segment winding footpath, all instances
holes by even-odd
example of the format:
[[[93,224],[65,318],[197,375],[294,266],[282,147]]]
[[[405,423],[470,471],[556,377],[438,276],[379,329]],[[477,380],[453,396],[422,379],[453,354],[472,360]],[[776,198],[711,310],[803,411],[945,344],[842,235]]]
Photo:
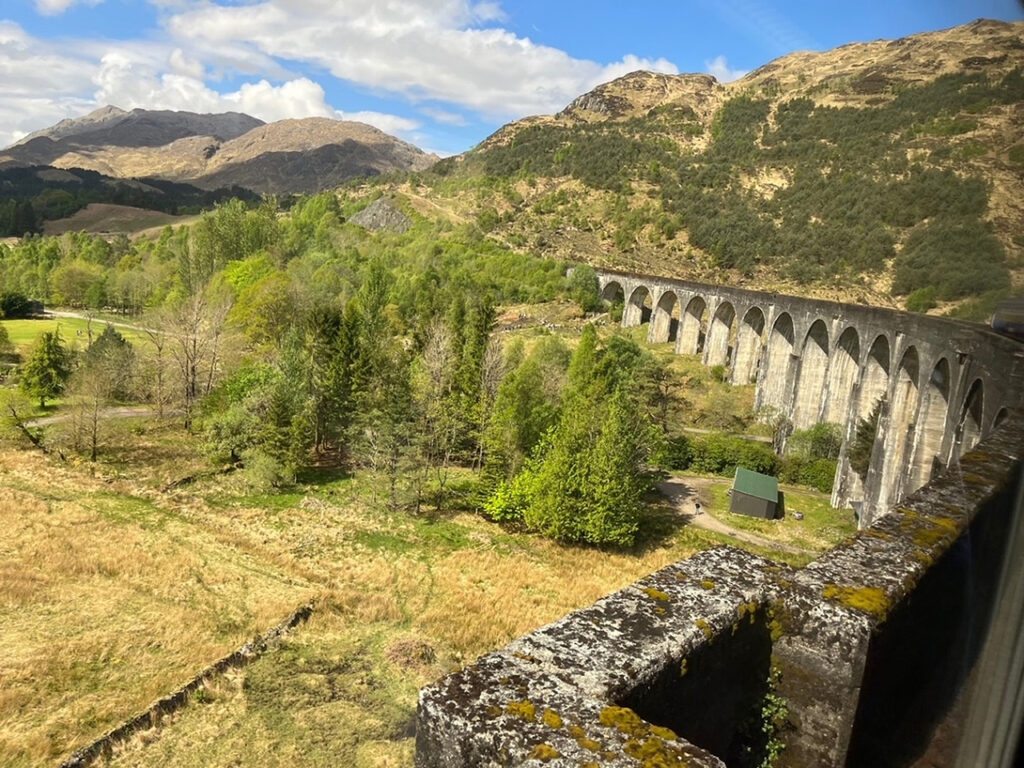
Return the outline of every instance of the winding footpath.
[[[714,481],[707,478],[673,476],[656,484],[657,489],[673,503],[688,525],[725,535],[748,544],[768,549],[774,549],[801,555],[816,554],[814,551],[790,545],[730,526],[707,512],[710,505],[710,487]],[[702,514],[696,514],[695,502],[701,502]]]

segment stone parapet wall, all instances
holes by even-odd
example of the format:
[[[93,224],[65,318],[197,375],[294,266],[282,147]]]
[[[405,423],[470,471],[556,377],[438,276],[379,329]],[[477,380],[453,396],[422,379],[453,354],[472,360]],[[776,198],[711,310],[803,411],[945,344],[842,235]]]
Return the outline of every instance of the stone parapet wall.
[[[421,692],[417,731],[417,768],[526,765],[593,766],[687,765],[692,766],[742,765],[772,738],[785,742],[778,766],[909,765],[926,753],[934,766],[951,766],[978,688],[986,684],[973,673],[985,656],[1005,560],[1024,556],[1005,557],[1006,532],[1021,512],[1017,501],[1024,447],[1024,412],[1017,411],[986,441],[878,521],[799,571],[727,546],[706,551],[673,565],[508,645]],[[788,706],[788,727],[768,738],[757,730],[772,668],[780,673],[771,690]],[[935,739],[942,738],[942,750],[933,755]],[[1015,643],[1020,633],[1003,632]]]

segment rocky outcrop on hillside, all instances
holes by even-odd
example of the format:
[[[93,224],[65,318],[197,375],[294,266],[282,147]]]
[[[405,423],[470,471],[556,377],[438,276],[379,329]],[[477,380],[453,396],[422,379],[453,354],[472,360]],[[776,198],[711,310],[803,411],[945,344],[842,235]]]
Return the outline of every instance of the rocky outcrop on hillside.
[[[391,200],[382,197],[372,202],[365,208],[351,218],[351,222],[371,231],[385,231],[397,234],[401,234],[407,231],[412,225],[412,220],[397,208]]]

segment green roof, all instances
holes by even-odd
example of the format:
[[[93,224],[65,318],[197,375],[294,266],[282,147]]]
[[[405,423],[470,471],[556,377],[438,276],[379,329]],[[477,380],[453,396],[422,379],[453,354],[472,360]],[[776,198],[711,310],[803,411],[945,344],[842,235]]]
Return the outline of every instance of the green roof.
[[[774,503],[778,503],[778,482],[776,478],[739,467],[737,467],[734,479],[733,490],[758,498],[766,500]]]

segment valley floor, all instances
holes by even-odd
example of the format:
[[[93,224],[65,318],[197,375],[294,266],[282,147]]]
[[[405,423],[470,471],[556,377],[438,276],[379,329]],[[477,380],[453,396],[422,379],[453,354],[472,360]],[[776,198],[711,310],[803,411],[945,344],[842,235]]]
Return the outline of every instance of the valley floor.
[[[699,549],[727,542],[799,564],[853,529],[847,513],[830,510],[821,494],[789,495],[807,511],[807,523],[741,520],[725,511],[726,480],[684,479],[699,486],[709,515],[723,520],[727,533],[696,527],[665,497],[652,500],[647,539],[632,551],[615,553],[566,546],[499,527],[473,513],[462,498],[471,478],[457,477],[451,510],[420,515],[382,510],[368,475],[326,468],[311,472],[291,492],[254,496],[236,476],[211,477],[171,492],[160,491],[172,479],[203,468],[180,429],[172,424],[119,419],[120,434],[97,467],[60,464],[35,453],[7,450],[0,453],[0,621],[6,629],[0,637],[0,750],[13,768],[57,762],[184,683],[208,664],[274,625],[306,600],[314,600],[314,616],[263,658],[209,686],[178,714],[118,749],[108,763],[117,766],[324,765],[411,766],[417,693],[421,686],[505,642]]]

